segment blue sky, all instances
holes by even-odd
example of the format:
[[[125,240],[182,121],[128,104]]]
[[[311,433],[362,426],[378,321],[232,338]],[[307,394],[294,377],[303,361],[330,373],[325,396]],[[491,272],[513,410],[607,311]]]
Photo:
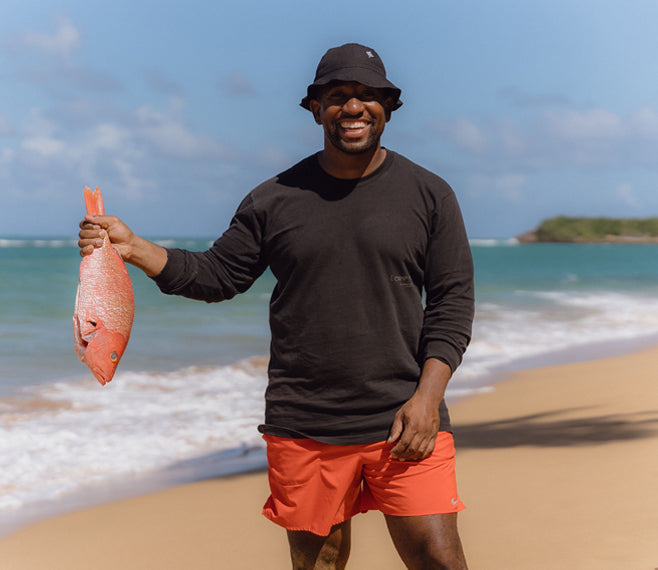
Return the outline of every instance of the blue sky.
[[[403,107],[394,113],[382,142],[445,178],[458,194],[470,237],[511,237],[535,226],[544,218],[555,215],[658,216],[658,83],[656,72],[658,2],[654,0],[512,0],[375,2],[288,0],[271,1],[62,1],[4,0],[0,5],[0,235],[75,235],[83,211],[82,190],[85,185],[102,187],[108,212],[121,216],[136,232],[146,236],[217,236],[224,230],[239,201],[251,188],[321,147],[322,131],[298,104],[322,54],[330,47],[353,41],[374,47],[384,59],[390,79],[402,88]]]

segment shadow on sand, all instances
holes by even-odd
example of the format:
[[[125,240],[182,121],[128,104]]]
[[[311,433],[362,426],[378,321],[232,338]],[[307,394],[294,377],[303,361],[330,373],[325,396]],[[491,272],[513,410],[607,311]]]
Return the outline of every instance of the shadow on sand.
[[[463,424],[455,422],[453,426],[457,449],[489,449],[522,446],[556,447],[597,444],[619,441],[626,441],[658,435],[658,411],[650,411],[631,414],[617,414],[565,419],[558,418],[566,412],[573,412],[585,408],[575,408],[568,410],[560,410],[490,422]]]

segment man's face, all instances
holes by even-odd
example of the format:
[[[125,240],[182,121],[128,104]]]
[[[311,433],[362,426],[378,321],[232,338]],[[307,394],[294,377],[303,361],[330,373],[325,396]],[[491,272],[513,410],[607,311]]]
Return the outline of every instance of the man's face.
[[[340,83],[336,82],[324,87],[317,98],[310,101],[310,107],[317,123],[323,125],[326,139],[336,148],[348,154],[361,154],[378,147],[386,123],[390,117],[391,100],[381,90],[353,82]]]

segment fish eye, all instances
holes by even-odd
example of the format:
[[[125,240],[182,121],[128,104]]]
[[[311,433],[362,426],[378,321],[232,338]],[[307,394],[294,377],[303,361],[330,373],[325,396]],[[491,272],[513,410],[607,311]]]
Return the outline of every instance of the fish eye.
[[[110,355],[110,360],[111,358],[112,362],[116,362],[118,359],[118,355],[114,350]]]

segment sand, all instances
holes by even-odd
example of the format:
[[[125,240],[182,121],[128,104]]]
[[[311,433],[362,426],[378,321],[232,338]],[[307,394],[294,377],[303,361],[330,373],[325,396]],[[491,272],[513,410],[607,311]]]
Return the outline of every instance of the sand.
[[[458,452],[457,466],[460,495],[469,508],[460,515],[460,529],[471,570],[653,570],[658,568],[658,348],[625,356],[516,372],[490,392],[480,394],[451,406]],[[258,472],[175,487],[164,491],[94,507],[32,524],[0,540],[0,570],[129,570],[289,569],[285,532],[259,515],[268,492],[266,474]],[[354,518],[352,553],[348,569],[402,570],[379,513],[369,513]]]

